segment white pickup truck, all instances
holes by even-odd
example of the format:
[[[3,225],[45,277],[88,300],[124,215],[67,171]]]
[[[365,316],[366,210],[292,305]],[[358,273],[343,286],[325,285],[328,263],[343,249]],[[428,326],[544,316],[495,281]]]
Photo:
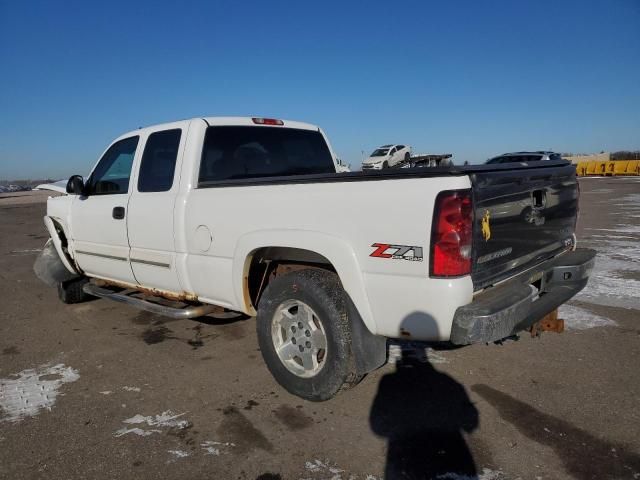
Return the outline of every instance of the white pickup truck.
[[[85,181],[80,175],[69,178],[67,195],[49,199],[44,220],[51,238],[34,266],[37,276],[57,289],[63,303],[80,302],[90,295],[120,301],[156,313],[177,318],[193,318],[225,309],[256,317],[257,333],[263,358],[276,380],[291,393],[316,402],[328,399],[386,362],[386,338],[450,342],[460,345],[498,341],[536,325],[585,286],[594,261],[594,251],[576,248],[574,234],[579,194],[574,167],[564,161],[422,169],[396,169],[336,174],[336,157],[321,129],[309,124],[265,118],[210,117],[159,125],[126,133],[109,146]]]

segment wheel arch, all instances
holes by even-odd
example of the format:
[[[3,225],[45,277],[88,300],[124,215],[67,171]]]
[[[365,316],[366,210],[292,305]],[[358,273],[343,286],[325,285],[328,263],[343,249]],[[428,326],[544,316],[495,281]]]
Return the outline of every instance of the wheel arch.
[[[61,262],[68,271],[73,274],[81,274],[74,261],[71,256],[64,250],[68,248],[68,235],[61,221],[60,220],[50,216],[44,216],[44,222]]]
[[[246,313],[254,316],[257,308],[251,296],[252,290],[251,283],[256,281],[251,275],[256,273],[251,269],[260,259],[300,265],[304,268],[320,268],[335,271],[339,278],[345,291],[349,296],[367,329],[374,335],[377,331],[366,294],[362,272],[353,248],[344,240],[338,237],[318,232],[292,230],[278,231],[273,230],[254,232],[243,236],[238,242],[234,256],[233,267],[233,277],[234,291],[238,305],[243,305]]]

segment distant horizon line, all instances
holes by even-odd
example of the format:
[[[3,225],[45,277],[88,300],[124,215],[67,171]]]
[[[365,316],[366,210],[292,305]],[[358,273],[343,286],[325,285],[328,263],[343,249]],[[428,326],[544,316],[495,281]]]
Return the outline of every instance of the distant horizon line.
[[[68,177],[43,176],[45,177],[27,177],[8,179],[0,179],[0,185],[16,184],[21,183],[41,183],[65,180]],[[570,157],[599,155],[606,154],[638,154],[640,157],[640,148],[636,149],[624,149],[605,151],[587,153],[559,152],[563,156]],[[471,164],[482,164],[485,160],[478,162],[468,162]],[[466,161],[460,159],[458,163],[462,164]],[[454,155],[453,159],[455,164],[456,159]],[[361,165],[362,160],[358,159]]]

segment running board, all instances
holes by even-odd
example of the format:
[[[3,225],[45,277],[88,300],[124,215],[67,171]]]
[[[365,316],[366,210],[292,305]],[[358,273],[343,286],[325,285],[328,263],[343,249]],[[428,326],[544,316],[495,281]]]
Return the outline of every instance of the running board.
[[[212,305],[188,306],[183,308],[179,308],[162,305],[128,295],[124,293],[114,292],[106,288],[100,287],[92,283],[88,283],[83,286],[83,291],[89,295],[108,299],[127,304],[136,308],[160,315],[176,319],[189,319],[203,316],[220,310],[220,307]]]

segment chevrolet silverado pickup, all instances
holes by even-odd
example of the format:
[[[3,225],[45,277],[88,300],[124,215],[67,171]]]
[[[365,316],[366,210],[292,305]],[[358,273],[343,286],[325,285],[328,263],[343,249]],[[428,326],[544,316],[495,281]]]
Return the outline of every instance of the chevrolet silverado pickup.
[[[111,143],[86,179],[76,174],[69,179],[65,195],[49,199],[44,220],[51,237],[34,266],[37,276],[56,289],[63,303],[78,303],[90,296],[107,298],[172,318],[193,318],[221,311],[241,312],[256,319],[257,336],[263,359],[276,380],[291,393],[313,401],[327,400],[386,362],[388,338],[467,344],[494,342],[534,327],[585,286],[594,263],[594,251],[576,248],[575,230],[579,193],[574,167],[564,160],[515,164],[337,173],[337,158],[321,128],[309,124],[265,118],[209,117],[159,125],[126,133]]]

